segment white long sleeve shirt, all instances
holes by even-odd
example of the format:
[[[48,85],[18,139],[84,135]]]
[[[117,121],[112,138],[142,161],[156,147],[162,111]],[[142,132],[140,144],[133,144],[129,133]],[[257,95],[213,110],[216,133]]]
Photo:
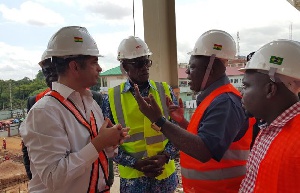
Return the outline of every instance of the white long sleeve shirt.
[[[58,101],[54,98],[50,96],[45,96],[34,105],[20,128],[20,132],[24,142],[28,149],[31,165],[32,179],[29,184],[29,192],[34,193],[67,193],[65,192],[80,193],[87,192],[90,178],[90,174],[93,162],[98,158],[98,152],[90,141],[90,136],[88,130],[77,121],[72,113],[67,109]],[[86,120],[90,121],[90,114],[93,110],[98,130],[102,125],[104,121],[102,112],[97,103],[93,100],[91,92],[87,90],[82,96],[77,92],[70,88],[55,81],[52,85],[53,90],[57,91],[65,98],[69,98],[75,105],[83,116],[85,116]],[[98,186],[99,190],[103,190],[105,186],[105,181],[103,176],[103,172],[100,167],[99,181]],[[110,147],[110,152],[106,151],[109,157],[113,156],[113,151]]]

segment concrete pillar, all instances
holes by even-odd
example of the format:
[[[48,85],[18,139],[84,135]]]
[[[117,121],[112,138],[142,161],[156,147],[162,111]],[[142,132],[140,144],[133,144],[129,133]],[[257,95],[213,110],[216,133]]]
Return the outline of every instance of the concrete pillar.
[[[157,81],[164,81],[171,85],[174,89],[178,87],[177,56],[176,28],[175,7],[175,0],[143,0],[143,7],[144,29],[144,35],[145,41],[148,45],[153,54],[150,58],[153,60],[153,64],[150,70],[150,79]]]

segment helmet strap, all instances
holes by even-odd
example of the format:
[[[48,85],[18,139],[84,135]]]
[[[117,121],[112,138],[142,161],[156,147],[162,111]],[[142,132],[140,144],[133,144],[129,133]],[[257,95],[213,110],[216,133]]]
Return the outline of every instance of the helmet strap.
[[[275,74],[277,70],[277,68],[271,67],[270,68],[270,69],[268,73],[269,77],[270,77],[271,81],[276,82]]]
[[[201,86],[200,92],[204,90],[205,87],[210,73],[216,56],[217,55],[213,54],[210,56],[210,60],[208,66],[207,66],[205,74],[202,81]]]

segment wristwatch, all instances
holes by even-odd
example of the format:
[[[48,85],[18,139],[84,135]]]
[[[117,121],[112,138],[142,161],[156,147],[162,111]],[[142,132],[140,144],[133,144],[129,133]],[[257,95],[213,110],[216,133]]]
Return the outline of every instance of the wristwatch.
[[[161,127],[165,124],[166,120],[167,119],[163,116],[161,117],[157,120],[157,121],[152,123],[151,126],[152,128],[158,132],[161,131]]]

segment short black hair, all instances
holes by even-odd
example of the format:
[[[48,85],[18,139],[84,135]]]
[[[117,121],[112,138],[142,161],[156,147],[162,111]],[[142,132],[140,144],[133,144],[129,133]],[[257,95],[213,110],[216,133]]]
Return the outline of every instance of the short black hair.
[[[60,75],[64,74],[69,67],[69,63],[72,61],[76,61],[80,66],[82,68],[86,67],[85,66],[85,60],[91,56],[85,55],[79,55],[79,56],[67,58],[53,57],[52,59],[52,63],[55,64],[58,75]]]

